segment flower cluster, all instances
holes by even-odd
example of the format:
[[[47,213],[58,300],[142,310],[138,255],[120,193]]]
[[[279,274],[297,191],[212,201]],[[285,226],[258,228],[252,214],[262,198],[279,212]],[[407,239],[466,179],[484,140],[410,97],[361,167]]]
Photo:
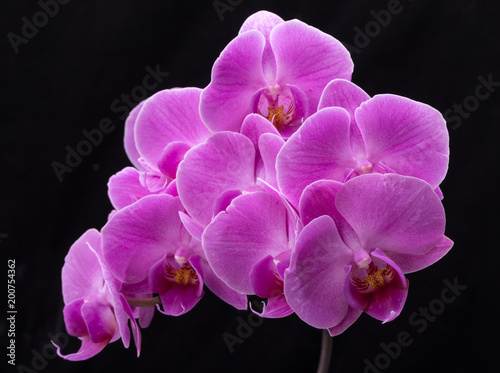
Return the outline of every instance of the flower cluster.
[[[134,167],[127,167],[109,179],[109,197],[114,209],[103,229],[86,231],[71,247],[62,270],[64,318],[68,332],[82,340],[80,351],[63,357],[70,360],[86,359],[100,352],[107,344],[121,338],[127,348],[132,334],[140,354],[140,328],[148,327],[155,311],[175,317],[192,310],[207,289],[239,310],[248,309],[248,294],[264,298],[260,317],[277,318],[294,314],[315,328],[328,329],[331,336],[342,333],[364,312],[385,323],[399,316],[407,297],[408,281],[404,274],[425,268],[443,257],[454,244],[444,235],[445,217],[440,186],[447,172],[449,153],[448,135],[443,115],[428,105],[389,93],[371,97],[350,81],[354,65],[347,50],[336,39],[300,21],[285,21],[270,12],[262,11],[250,16],[214,64],[210,84],[205,88],[179,88],[160,91],[137,106],[125,121],[125,150]]]

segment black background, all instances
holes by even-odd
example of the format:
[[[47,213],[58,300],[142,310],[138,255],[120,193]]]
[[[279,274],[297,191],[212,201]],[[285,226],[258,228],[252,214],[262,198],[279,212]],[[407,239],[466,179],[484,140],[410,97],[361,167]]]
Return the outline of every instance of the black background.
[[[221,1],[236,4],[219,16],[212,1],[121,0],[91,1],[72,0],[60,8],[16,54],[7,36],[10,31],[22,37],[23,17],[29,20],[42,8],[34,1],[3,1],[1,7],[1,133],[1,252],[5,254],[3,281],[7,282],[7,259],[16,259],[16,364],[36,371],[57,372],[157,371],[180,372],[315,372],[319,355],[321,332],[303,323],[295,315],[279,320],[265,319],[231,354],[222,337],[227,332],[237,336],[238,316],[247,321],[249,313],[235,310],[208,293],[189,314],[176,318],[156,314],[151,326],[143,332],[142,354],[136,359],[134,346],[126,350],[120,341],[107,346],[99,355],[85,362],[68,362],[56,357],[43,363],[31,360],[38,353],[51,353],[48,333],[64,332],[60,273],[68,248],[88,227],[102,228],[111,209],[106,184],[109,177],[129,164],[122,146],[124,120],[111,103],[141,84],[148,66],[170,73],[155,90],[188,86],[204,87],[209,83],[212,64],[226,44],[235,37],[243,21],[254,12],[266,8],[286,20],[297,18],[356,48],[356,26],[363,30],[376,12],[387,8],[388,1]],[[408,332],[413,340],[382,372],[476,372],[496,369],[499,328],[498,225],[498,187],[500,106],[498,86],[488,99],[473,100],[480,76],[500,83],[500,13],[495,1],[459,1],[401,0],[402,11],[370,38],[368,45],[352,53],[355,66],[352,80],[370,94],[395,93],[429,104],[443,112],[465,102],[474,109],[457,118],[448,113],[451,153],[449,173],[442,186],[447,217],[447,235],[456,242],[451,252],[437,264],[408,276],[411,285],[408,300],[399,318],[385,325],[365,315],[334,341],[331,372],[363,372],[367,359],[373,363],[382,351],[380,344],[395,342],[402,331]],[[110,118],[115,129],[60,181],[51,166],[54,161],[64,163],[68,146],[74,149],[85,138],[81,131],[96,129],[103,118]],[[437,306],[446,279],[468,287],[424,328],[411,322],[412,315],[422,307]],[[2,371],[18,371],[6,363],[7,317],[5,312],[1,318]],[[65,352],[77,351],[78,341],[74,337]]]

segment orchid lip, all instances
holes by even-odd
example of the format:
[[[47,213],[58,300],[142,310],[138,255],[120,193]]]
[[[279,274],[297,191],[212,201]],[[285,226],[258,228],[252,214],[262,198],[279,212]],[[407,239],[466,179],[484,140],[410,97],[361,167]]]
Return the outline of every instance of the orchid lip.
[[[368,268],[366,269],[367,275],[362,278],[358,277],[357,271],[351,273],[351,280],[352,284],[356,287],[359,292],[363,293],[376,291],[378,289],[391,282],[394,277],[394,270],[388,263],[384,269],[381,269],[372,262],[370,262]]]
[[[278,83],[274,84],[270,84],[260,95],[256,108],[256,112],[270,121],[277,129],[292,124],[296,119],[296,104],[295,99],[290,89],[286,86],[282,87]]]
[[[175,269],[169,264],[165,263],[165,267],[164,267],[166,279],[171,282],[174,283],[185,286],[188,285],[193,285],[198,283],[199,279],[197,274],[189,263],[184,263],[180,269]]]

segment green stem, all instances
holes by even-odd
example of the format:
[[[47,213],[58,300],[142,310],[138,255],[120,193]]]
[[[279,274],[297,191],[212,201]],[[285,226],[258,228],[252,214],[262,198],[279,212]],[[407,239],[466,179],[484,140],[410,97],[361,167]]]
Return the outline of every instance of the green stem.
[[[317,373],[327,373],[329,369],[331,360],[332,350],[333,338],[329,334],[328,330],[324,329],[322,332],[322,343],[320,357],[319,365],[318,366]]]

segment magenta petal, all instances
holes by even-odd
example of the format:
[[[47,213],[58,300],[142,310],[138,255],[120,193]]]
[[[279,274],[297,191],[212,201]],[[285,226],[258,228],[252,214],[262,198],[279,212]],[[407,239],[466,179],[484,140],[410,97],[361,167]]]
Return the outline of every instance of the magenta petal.
[[[356,112],[356,121],[364,139],[365,143],[367,158],[373,163],[381,162],[397,173],[417,177],[427,181],[434,188],[438,186],[444,178],[447,172],[449,157],[449,136],[444,118],[437,110],[425,104],[395,95],[386,94],[375,96],[362,104]]]
[[[271,31],[273,27],[279,24],[284,23],[284,20],[277,15],[273,13],[268,11],[263,10],[255,13],[248,17],[244,22],[239,30],[239,34],[243,33],[250,30],[257,30],[261,32],[265,37],[267,41]]]
[[[271,298],[283,293],[283,281],[279,276],[276,270],[276,265],[273,256],[269,255],[254,265],[250,272],[250,277],[254,293],[261,298]]]
[[[348,305],[348,309],[345,316],[341,322],[335,326],[330,328],[328,328],[329,333],[332,337],[338,335],[342,333],[357,320],[362,313],[364,311],[355,309]]]
[[[338,211],[335,204],[335,198],[337,193],[344,184],[333,180],[319,180],[308,185],[302,194],[299,203],[299,215],[304,226],[317,217],[324,215],[328,215],[333,219],[343,241],[351,248],[357,248],[361,246],[357,235],[349,224]]]
[[[294,206],[298,206],[299,199],[306,186],[317,180],[324,179],[344,181],[346,168],[354,168],[356,164],[349,141],[349,127],[350,119],[348,114],[343,108],[325,108],[309,117],[295,134],[285,143],[277,157],[277,174],[278,184],[282,192]]]
[[[203,270],[204,276],[204,283],[207,287],[211,291],[222,300],[236,308],[236,309],[243,310],[247,309],[247,299],[246,295],[239,293],[234,290],[230,288],[219,278],[215,274],[210,266],[206,260],[201,262]]]
[[[290,307],[287,302],[285,296],[282,294],[268,299],[267,304],[262,301],[262,308],[263,306],[262,312],[258,312],[253,309],[251,304],[250,306],[253,312],[261,317],[266,318],[280,318],[285,317],[291,315],[294,311]]]
[[[285,143],[281,136],[276,135],[268,133],[262,135],[259,139],[259,151],[263,162],[265,173],[264,180],[270,185],[277,189],[278,189],[276,174],[276,162],[277,156],[279,152]]]
[[[322,92],[328,82],[335,78],[350,79],[353,69],[353,63],[347,50],[339,41],[327,34],[298,20],[292,20],[275,26],[271,32],[270,41],[276,59],[277,69],[276,81],[281,84],[293,84],[308,94],[311,112],[315,112]]]
[[[150,288],[152,292],[157,293],[161,293],[166,292],[169,288],[173,286],[173,283],[167,280],[165,276],[165,256],[164,256],[151,266],[148,273],[149,288]]]
[[[266,11],[260,11],[255,13],[245,20],[239,31],[239,34],[251,30],[258,30],[264,35],[266,42],[262,57],[262,69],[267,80],[273,80],[276,75],[276,63],[269,39],[272,28],[277,25],[285,22],[280,17],[273,13]]]
[[[249,108],[253,95],[260,89],[267,85],[263,75],[262,66],[262,57],[265,46],[265,38],[259,31],[251,30],[238,36],[229,43],[215,63],[212,70],[211,82],[202,92],[200,106],[200,115],[207,127],[214,132],[226,130],[238,132],[245,116],[250,112]]]
[[[446,255],[453,245],[453,241],[444,235],[440,242],[429,251],[427,253],[420,255],[415,255],[392,252],[386,253],[401,269],[403,273],[409,273],[421,270],[433,264]]]
[[[287,220],[286,208],[278,196],[261,192],[255,192],[236,197],[226,211],[218,214],[206,228],[202,238],[202,242],[209,263],[216,275],[230,287],[240,293],[250,294],[254,293],[251,282],[250,273],[253,265],[269,255],[274,256],[287,249],[288,241],[286,224]]]
[[[129,318],[135,343],[137,352],[137,358],[140,355],[141,343],[142,338],[141,333],[131,309],[123,294],[118,293],[113,297],[115,305],[115,316],[117,320],[120,334],[123,343],[126,348],[130,347],[129,346],[130,340],[130,333],[128,325]]]
[[[87,326],[81,312],[81,308],[84,303],[85,298],[79,298],[65,305],[63,309],[63,313],[64,321],[68,334],[73,336],[80,337],[84,336],[88,334]]]
[[[53,343],[57,349],[57,354],[64,359],[71,361],[80,361],[88,359],[96,355],[106,347],[109,341],[103,341],[96,343],[92,342],[89,337],[80,338],[82,343],[80,348],[78,352],[72,354],[66,355],[62,355],[61,350],[60,352],[60,347]]]
[[[184,227],[189,233],[192,237],[200,241],[201,241],[201,237],[204,229],[201,225],[197,223],[188,215],[181,211],[180,210],[179,215],[179,216]]]
[[[91,295],[100,293],[104,285],[104,281],[101,266],[95,253],[89,247],[89,246],[100,252],[101,248],[101,237],[99,232],[94,229],[89,229],[71,246],[65,259],[65,263],[62,269],[62,288],[64,303],[68,304],[77,299]]]
[[[318,108],[320,110],[326,107],[341,107],[348,111],[348,112],[353,122],[354,120],[354,114],[356,110],[363,102],[369,100],[370,96],[358,86],[348,80],[342,79],[335,79],[327,84],[322,93]]]
[[[331,328],[340,323],[345,317],[348,307],[342,293],[344,278],[344,266],[351,261],[352,251],[345,245],[340,237],[333,221],[329,216],[322,216],[309,223],[301,232],[297,240],[295,249],[292,255],[290,266],[285,272],[284,291],[289,305],[302,320],[314,327],[321,328]]]
[[[144,101],[135,106],[129,114],[125,122],[124,133],[124,148],[127,155],[132,164],[139,170],[143,170],[143,166],[139,161],[140,155],[137,149],[136,144],[134,133],[135,126],[137,118],[142,107],[144,103]]]
[[[205,226],[212,220],[214,208],[214,203],[221,193],[227,190],[242,190],[249,186],[255,184],[254,170],[255,158],[255,150],[253,145],[247,137],[238,133],[225,132],[215,134],[208,139],[205,144],[200,144],[189,151],[179,166],[177,177],[177,187],[180,198],[188,214],[198,223]]]
[[[335,205],[335,197],[338,191],[342,186],[343,184],[337,181],[329,180],[319,180],[312,183],[305,188],[301,196],[299,203],[299,214],[304,226],[314,219],[323,215],[328,215],[335,221],[337,216],[339,215]]]
[[[137,202],[117,212],[102,229],[103,254],[113,274],[121,281],[131,283],[139,282],[147,277],[150,267],[168,252],[173,252],[178,248],[180,241],[181,222],[177,212],[184,210],[178,198],[167,195],[151,195],[143,198]]]
[[[188,286],[176,285],[173,286],[165,292],[159,294],[162,304],[163,311],[160,308],[160,312],[172,316],[179,316],[191,310],[198,302],[203,297],[203,293],[199,296],[197,286]]]
[[[99,301],[88,301],[83,304],[81,308],[81,312],[87,326],[88,332],[92,342],[96,343],[104,341],[109,341],[113,336],[116,330],[117,322],[113,311],[109,304],[104,304]]]
[[[162,153],[158,162],[158,167],[160,171],[171,179],[175,179],[177,170],[179,164],[183,159],[185,154],[191,147],[191,146],[181,141],[174,141],[167,144],[162,152]]]
[[[130,205],[145,196],[150,194],[149,190],[140,183],[140,174],[137,169],[130,167],[126,167],[110,178],[108,182],[108,196],[114,208],[118,210]]]
[[[281,137],[277,129],[272,125],[270,121],[265,118],[261,115],[257,114],[250,114],[245,117],[241,129],[241,133],[250,139],[254,145],[256,152],[255,168],[257,177],[264,177],[265,172],[264,167],[261,156],[258,143],[260,136],[265,133],[274,134]]]
[[[366,313],[375,318],[384,322],[388,322],[394,320],[401,312],[406,300],[408,291],[408,280],[407,280],[399,267],[379,249],[376,249],[371,255],[382,260],[393,268],[394,274],[393,280],[375,291],[368,307],[363,311]]]
[[[241,134],[245,135],[251,140],[254,145],[257,150],[258,148],[258,141],[261,135],[265,133],[271,133],[279,136],[279,132],[271,122],[259,114],[248,114],[245,118],[241,127]]]
[[[360,158],[365,156],[364,142],[355,120],[355,111],[362,103],[370,99],[370,96],[359,87],[347,80],[341,79],[334,79],[326,86],[323,92],[318,106],[318,110],[327,107],[341,107],[347,110],[351,119],[350,126],[350,141],[352,149],[354,155]]]
[[[130,343],[130,331],[128,322],[129,318],[137,350],[137,357],[140,353],[141,341],[141,336],[140,331],[130,307],[123,294],[119,292],[122,287],[122,283],[114,277],[102,255],[91,248],[97,257],[100,263],[102,269],[102,273],[107,289],[111,295],[111,300],[114,316],[118,325],[117,329],[114,336],[111,341],[112,342],[120,337],[125,347],[128,348]]]
[[[201,89],[197,88],[180,88],[160,91],[145,101],[142,109],[136,121],[135,130],[135,136],[137,148],[139,152],[146,162],[153,167],[157,167],[159,161],[165,146],[174,141],[180,141],[192,146],[201,143],[210,135],[210,131],[206,128],[199,116],[198,112]]]
[[[198,277],[198,281],[196,285],[197,286],[197,290],[196,295],[201,297],[203,295],[204,275],[204,267],[203,263],[204,259],[199,255],[191,255],[189,258],[189,263],[195,271]]]
[[[444,209],[439,198],[429,184],[417,178],[392,174],[368,174],[358,176],[350,180],[338,191],[335,201],[337,209],[352,227],[360,239],[362,247],[369,249],[378,248],[388,252],[418,255],[426,253],[436,245],[443,237],[445,226],[445,214]]]

